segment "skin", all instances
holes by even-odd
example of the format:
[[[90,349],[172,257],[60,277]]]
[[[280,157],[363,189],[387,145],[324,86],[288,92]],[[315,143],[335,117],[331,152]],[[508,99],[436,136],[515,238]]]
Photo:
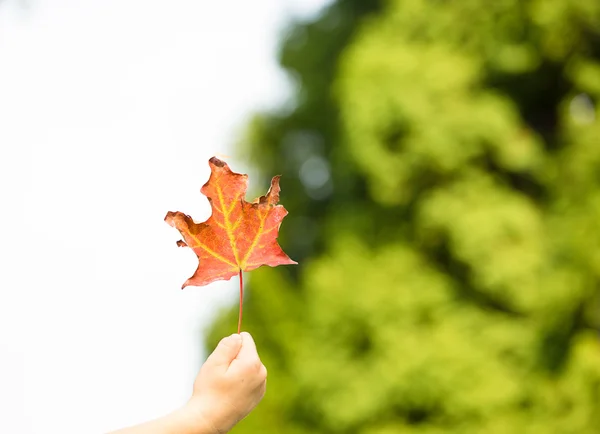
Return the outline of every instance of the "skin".
[[[221,340],[217,347],[205,362],[195,380],[192,397],[183,407],[164,417],[132,427],[113,432],[112,434],[221,434],[226,433],[256,407],[265,394],[267,372],[258,355],[254,341],[249,333],[243,332],[239,334],[234,334]]]

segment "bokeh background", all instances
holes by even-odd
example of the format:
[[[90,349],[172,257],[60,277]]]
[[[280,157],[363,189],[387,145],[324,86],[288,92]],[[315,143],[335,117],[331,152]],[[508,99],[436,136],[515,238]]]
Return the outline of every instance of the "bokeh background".
[[[109,111],[121,128],[102,135],[77,120],[56,133],[57,116],[45,124],[28,119],[40,106],[18,98],[17,109],[0,104],[14,131],[11,138],[32,137],[26,173],[5,180],[29,182],[22,213],[14,210],[7,236],[21,247],[14,252],[33,268],[25,285],[33,291],[17,297],[28,313],[21,323],[38,345],[28,353],[12,338],[13,368],[2,373],[14,382],[22,365],[24,418],[38,428],[41,405],[67,383],[62,404],[53,402],[46,414],[57,428],[78,399],[84,415],[72,431],[34,429],[30,432],[75,432],[138,419],[154,415],[185,396],[190,378],[204,356],[191,348],[205,341],[207,351],[236,327],[235,289],[227,283],[179,292],[173,289],[195,268],[191,253],[170,249],[177,236],[161,222],[166,209],[179,209],[201,219],[207,211],[197,191],[205,177],[204,158],[224,149],[233,170],[251,174],[251,196],[262,193],[273,174],[282,174],[282,202],[290,212],[280,231],[280,244],[299,266],[261,268],[248,274],[243,327],[254,335],[270,376],[265,400],[234,433],[277,433],[391,434],[397,433],[588,434],[600,432],[600,2],[594,0],[463,0],[339,0],[305,9],[287,9],[278,16],[297,17],[252,46],[274,43],[283,74],[250,75],[269,55],[257,61],[244,43],[267,27],[257,17],[280,9],[282,2],[224,2],[221,14],[206,16],[205,2],[185,3],[196,12],[179,13],[171,3],[147,8],[138,3],[121,33],[114,33],[114,17],[127,1],[91,13],[81,31],[96,22],[93,52],[86,43],[55,61],[11,69],[14,75],[31,77],[28,84],[57,98],[63,95],[44,79],[53,64],[63,77],[67,59],[84,57],[65,84],[79,83],[69,116],[89,113],[100,99],[118,96]],[[114,95],[98,85],[98,77],[122,72],[124,60],[140,59]],[[94,81],[84,79],[106,63],[97,59],[109,39],[120,52]],[[69,282],[59,302],[80,313],[56,317],[58,281]],[[206,136],[222,113],[237,115],[221,125],[230,132]],[[60,187],[78,198],[61,204],[48,198]],[[38,254],[64,265],[45,268],[30,255],[33,243]],[[149,10],[172,25],[170,32],[142,15]],[[13,47],[13,62],[27,52],[6,43],[2,26],[0,48]],[[177,89],[177,98],[156,99],[162,88]],[[45,128],[54,130],[54,147],[45,142]],[[72,147],[56,149],[64,134]],[[212,82],[201,79],[204,69],[213,71]],[[237,112],[232,101],[252,101]],[[231,45],[214,45],[234,33]],[[89,119],[114,119],[103,111]],[[71,34],[60,42],[82,41]],[[2,79],[3,93],[14,88]],[[214,33],[196,33],[211,25]],[[52,369],[38,372],[49,361]]]
[[[293,102],[285,109],[256,113],[238,150],[265,176],[282,172],[282,200],[290,213],[282,225],[281,243],[300,266],[259,270],[253,274],[245,313],[247,327],[255,336],[270,374],[267,398],[235,433],[334,433],[338,434],[451,433],[600,433],[600,120],[600,1],[545,0],[463,1],[407,0],[368,1],[338,0],[316,19],[295,25],[280,49],[280,63],[297,84]],[[212,331],[213,344],[235,322],[235,311],[223,316]]]

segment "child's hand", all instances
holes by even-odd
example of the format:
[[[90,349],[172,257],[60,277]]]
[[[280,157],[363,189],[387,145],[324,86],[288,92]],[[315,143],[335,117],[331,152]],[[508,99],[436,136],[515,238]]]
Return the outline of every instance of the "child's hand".
[[[216,434],[225,433],[248,414],[261,400],[265,393],[267,372],[258,355],[255,344],[250,334],[245,331],[222,339],[215,350],[208,358],[202,367],[194,383],[193,396],[185,407],[191,414],[199,418],[198,422]]]
[[[249,333],[244,332],[224,338],[203,365],[194,383],[193,396],[185,406],[164,417],[112,433],[114,434],[222,434],[228,431],[257,405],[265,394],[267,372],[260,360],[253,340]]]

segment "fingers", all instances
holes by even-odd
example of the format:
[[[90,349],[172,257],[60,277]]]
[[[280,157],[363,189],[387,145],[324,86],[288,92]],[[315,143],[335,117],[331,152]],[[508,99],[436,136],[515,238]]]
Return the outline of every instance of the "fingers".
[[[253,396],[255,396],[259,402],[262,398],[263,398],[266,392],[267,385],[267,381],[262,381],[264,382],[259,383],[252,392]]]
[[[242,346],[237,356],[228,369],[242,370],[241,371],[246,378],[252,379],[252,383],[258,384],[265,381],[267,376],[267,372],[266,368],[261,361],[257,351],[255,343],[251,335],[246,332],[242,332]]]
[[[258,355],[255,343],[251,335],[247,332],[241,332],[242,343],[241,348],[236,358],[239,359],[246,359],[250,360],[254,359],[258,359]]]
[[[238,355],[242,347],[242,336],[238,334],[232,334],[232,335],[222,339],[213,352],[207,359],[206,363],[208,363],[214,366],[221,366],[228,367],[231,363]]]

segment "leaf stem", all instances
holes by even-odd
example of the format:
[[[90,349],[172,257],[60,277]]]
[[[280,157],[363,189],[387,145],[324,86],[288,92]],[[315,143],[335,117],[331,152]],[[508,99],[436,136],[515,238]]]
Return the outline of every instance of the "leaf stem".
[[[242,316],[243,300],[243,282],[242,271],[241,268],[239,272],[240,292],[239,309],[238,330],[238,335],[241,331]]]

